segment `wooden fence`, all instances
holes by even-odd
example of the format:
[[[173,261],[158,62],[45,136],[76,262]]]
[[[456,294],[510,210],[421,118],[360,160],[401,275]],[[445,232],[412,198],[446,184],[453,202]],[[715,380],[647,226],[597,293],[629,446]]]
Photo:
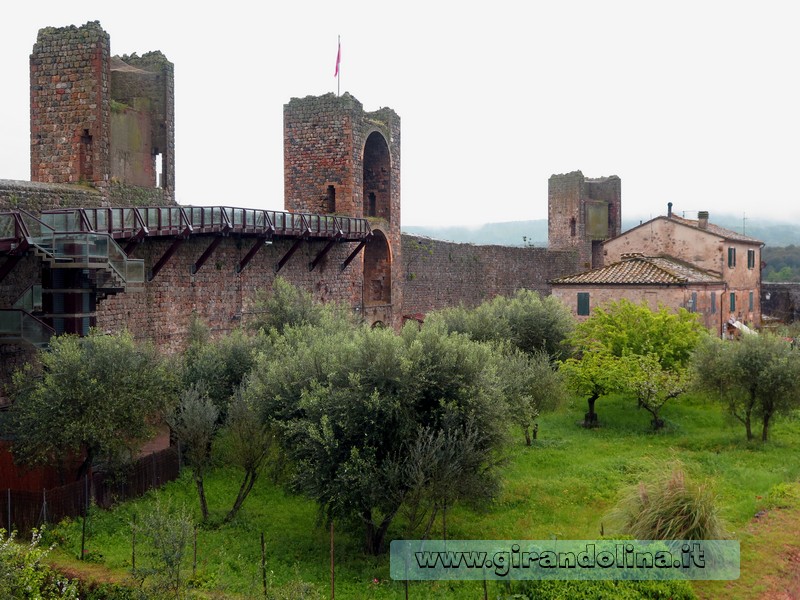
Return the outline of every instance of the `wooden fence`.
[[[180,464],[178,451],[172,447],[141,458],[123,476],[112,479],[100,472],[81,480],[61,486],[34,492],[10,489],[0,490],[0,526],[7,530],[25,533],[46,523],[56,523],[64,518],[81,516],[93,500],[99,507],[108,508],[116,502],[141,496],[146,492],[178,477]]]

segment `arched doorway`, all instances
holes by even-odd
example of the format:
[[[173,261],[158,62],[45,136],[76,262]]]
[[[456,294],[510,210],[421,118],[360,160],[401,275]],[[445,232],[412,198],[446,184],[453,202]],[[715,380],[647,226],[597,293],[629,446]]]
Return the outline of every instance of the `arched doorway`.
[[[374,131],[367,138],[364,149],[363,168],[363,211],[364,217],[375,217],[385,219],[388,223],[391,219],[391,164],[389,150],[386,140],[381,133]]]
[[[391,304],[391,249],[383,232],[379,230],[374,230],[372,239],[367,243],[364,249],[364,276],[363,283],[364,287],[363,302],[365,307]]]

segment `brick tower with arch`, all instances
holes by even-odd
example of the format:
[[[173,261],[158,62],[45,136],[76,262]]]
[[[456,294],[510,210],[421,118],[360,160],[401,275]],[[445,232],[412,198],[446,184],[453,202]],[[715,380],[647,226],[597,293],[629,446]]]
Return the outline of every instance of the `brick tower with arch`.
[[[400,325],[402,310],[400,198],[400,118],[392,109],[384,108],[371,112],[365,112],[361,103],[347,92],[340,96],[329,94],[317,97],[293,98],[284,107],[284,203],[286,211],[368,218],[373,234],[359,255],[358,263],[363,274],[360,308],[367,323],[395,326]]]

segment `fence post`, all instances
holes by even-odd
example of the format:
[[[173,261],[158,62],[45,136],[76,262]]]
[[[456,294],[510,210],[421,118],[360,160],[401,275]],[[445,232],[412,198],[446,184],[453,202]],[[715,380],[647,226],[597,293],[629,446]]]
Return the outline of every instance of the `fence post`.
[[[84,515],[82,527],[81,552],[80,556],[80,560],[84,560],[85,554],[86,520],[87,522],[88,506],[89,502],[88,497],[88,475],[85,475],[84,482],[84,494],[85,498],[84,507]]]
[[[266,564],[266,557],[265,540],[263,530],[261,533],[261,561],[262,581],[264,597],[266,600],[268,591],[267,587]]]
[[[43,488],[43,506],[42,510],[43,514],[43,523],[47,523],[47,501],[46,490],[47,489]]]
[[[12,529],[11,506],[11,491],[8,487],[7,494],[7,518],[8,532],[10,536]]]

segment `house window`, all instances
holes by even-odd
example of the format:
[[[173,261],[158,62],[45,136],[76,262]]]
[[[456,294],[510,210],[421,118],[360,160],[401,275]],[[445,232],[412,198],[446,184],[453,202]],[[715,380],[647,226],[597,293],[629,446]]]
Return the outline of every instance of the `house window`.
[[[692,292],[691,297],[691,298],[688,309],[691,312],[696,312],[697,310],[697,292]]]
[[[735,312],[736,308],[736,302],[735,293],[730,293],[730,312]]]
[[[589,296],[590,296],[588,292],[579,292],[577,295],[577,314],[580,316],[588,316],[590,313]]]
[[[728,267],[731,268],[735,267],[736,263],[736,249],[733,247],[729,247],[728,250]]]
[[[716,292],[712,291],[711,294],[711,311],[709,311],[713,314],[716,313]]]
[[[747,253],[747,268],[752,270],[755,266],[755,252],[753,249],[749,249]]]
[[[749,311],[753,311],[754,309],[754,292],[750,290],[749,295]]]

